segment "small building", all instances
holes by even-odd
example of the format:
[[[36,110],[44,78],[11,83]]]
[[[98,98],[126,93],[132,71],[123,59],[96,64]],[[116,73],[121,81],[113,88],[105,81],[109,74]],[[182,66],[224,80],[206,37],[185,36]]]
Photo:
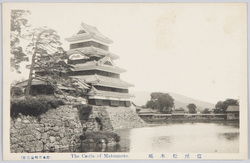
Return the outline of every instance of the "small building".
[[[140,115],[147,114],[155,114],[158,112],[156,110],[149,108],[141,108],[141,110],[139,112]]]
[[[229,105],[231,106],[228,106],[227,110],[226,108],[227,120],[235,120],[239,119],[239,106],[235,106]]]
[[[77,89],[70,86],[64,85],[58,82],[59,83],[53,83],[48,80],[45,78],[32,77],[32,79],[30,95],[34,96],[39,95],[51,95],[55,94],[55,92],[61,91],[70,93],[71,92],[75,92],[76,90]],[[86,83],[83,83],[80,81],[75,80],[75,81],[74,85],[79,87],[77,88],[80,89],[84,92],[88,92],[86,91],[90,88],[89,87]],[[21,87],[25,92],[25,90],[27,86],[28,80],[25,80],[15,85],[17,87]]]
[[[32,79],[32,82],[30,95],[36,96],[37,95],[42,95],[47,94],[45,95],[50,95],[54,94],[54,90],[52,86],[47,82],[43,80],[36,79]],[[25,90],[27,86],[28,80],[26,80],[21,82],[14,85],[17,87],[21,87],[25,92]]]
[[[139,112],[138,111],[139,116],[145,120],[149,119],[153,119],[156,114],[157,114],[157,110],[156,110],[149,108],[141,108]]]
[[[172,112],[172,117],[175,118],[179,118],[184,117],[185,113],[185,110],[182,108],[176,108],[178,109],[174,109]]]

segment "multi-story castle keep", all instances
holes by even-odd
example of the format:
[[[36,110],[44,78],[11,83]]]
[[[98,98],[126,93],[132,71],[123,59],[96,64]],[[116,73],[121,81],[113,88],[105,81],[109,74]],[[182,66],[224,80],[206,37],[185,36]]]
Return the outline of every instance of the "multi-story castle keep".
[[[130,94],[128,88],[134,85],[120,79],[120,74],[126,71],[125,70],[116,66],[113,61],[114,60],[120,58],[114,54],[109,51],[109,46],[112,42],[111,40],[100,33],[96,28],[86,24],[82,23],[79,30],[73,36],[65,39],[70,43],[70,49],[67,51],[68,59],[66,64],[70,67],[70,70],[66,71],[60,73],[75,79],[78,84],[79,88],[84,90],[85,98],[87,98],[88,104],[94,105],[107,106],[123,106],[128,107],[131,105],[130,98],[134,96]],[[52,94],[60,88],[59,92],[64,93],[61,91],[74,91],[74,88],[67,85],[60,83],[58,80],[55,85],[45,80],[48,73],[39,67],[35,67],[35,75],[32,81],[31,91],[31,95],[48,94]],[[26,87],[28,81],[25,81],[18,84],[19,86]],[[38,75],[40,79],[36,77]]]
[[[109,51],[109,44],[113,43],[111,40],[100,33],[96,28],[91,26],[84,23],[81,23],[80,29],[73,36],[65,39],[70,43],[70,48],[67,52],[68,56],[68,64],[73,67],[72,71],[68,73],[68,75],[81,81],[87,83],[91,87],[87,94],[88,96],[88,103],[93,105],[116,106],[131,106],[129,99],[133,96],[129,92],[128,88],[133,85],[120,79],[120,74],[126,71],[125,70],[116,66],[113,61],[114,60],[120,58],[114,54]]]

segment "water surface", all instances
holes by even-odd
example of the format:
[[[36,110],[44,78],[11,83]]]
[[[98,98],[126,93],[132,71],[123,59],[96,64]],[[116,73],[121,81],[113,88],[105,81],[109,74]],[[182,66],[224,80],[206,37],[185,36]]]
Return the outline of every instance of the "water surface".
[[[187,153],[185,152],[193,153],[191,152],[198,153],[239,153],[239,127],[238,123],[232,123],[226,122],[228,123],[176,123],[161,125],[152,125],[148,127],[141,128],[125,129],[114,131],[121,136],[121,140],[118,152],[167,152],[172,153],[170,152]]]

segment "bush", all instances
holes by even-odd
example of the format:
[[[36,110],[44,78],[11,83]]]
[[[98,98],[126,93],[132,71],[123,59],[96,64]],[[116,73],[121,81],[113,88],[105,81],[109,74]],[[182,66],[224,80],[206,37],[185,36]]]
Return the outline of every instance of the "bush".
[[[11,96],[20,96],[24,94],[24,93],[22,89],[23,88],[17,87],[12,87],[11,90]]]
[[[113,139],[117,142],[121,141],[120,140],[120,136],[113,132],[107,131],[97,131],[93,132],[86,132],[85,135],[86,139],[95,139],[93,140],[105,139],[107,140],[111,138],[115,138]]]
[[[80,105],[74,106],[77,107],[79,115],[80,120],[83,121],[88,121],[89,117],[89,116],[92,112],[92,106],[88,105],[85,105],[84,104]]]
[[[16,118],[18,115],[20,113],[24,115],[36,116],[36,117],[46,112],[50,109],[52,109],[57,108],[60,104],[64,105],[65,104],[64,101],[61,100],[51,96],[41,96],[37,98],[34,97],[18,98],[11,99],[11,116],[12,118]]]
[[[64,101],[60,99],[58,102],[59,102],[59,105],[65,105],[66,104],[65,101]]]
[[[65,105],[65,102],[63,100],[55,98],[56,97],[50,96],[40,96],[39,95],[38,100],[47,107],[50,108],[56,108],[60,106],[58,105]]]
[[[18,115],[20,113],[24,115],[37,116],[41,115],[43,113],[47,112],[48,110],[49,109],[35,98],[27,97],[29,98],[21,99],[15,99],[11,100],[11,116],[12,118],[16,118]]]

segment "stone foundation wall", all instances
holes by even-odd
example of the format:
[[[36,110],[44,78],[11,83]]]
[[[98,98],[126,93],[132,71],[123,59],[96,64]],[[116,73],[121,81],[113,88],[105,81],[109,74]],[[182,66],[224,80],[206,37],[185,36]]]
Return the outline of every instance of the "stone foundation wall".
[[[28,152],[66,152],[73,151],[81,145],[81,140],[80,142],[79,136],[83,134],[82,126],[80,122],[77,109],[69,105],[61,106],[59,108],[50,110],[44,114],[39,117],[35,117],[27,116],[20,115],[17,119],[12,119],[11,122],[10,134],[11,152],[15,153]]]
[[[115,129],[122,129],[139,127],[143,127],[147,126],[146,122],[139,117],[135,111],[128,107],[118,107],[100,106],[93,106],[92,114],[89,116],[89,120],[85,123],[87,126],[87,131],[97,131],[101,130],[101,126],[102,124],[102,130],[105,131],[111,131]],[[101,125],[96,121],[97,117],[101,121]]]
[[[139,127],[143,127],[147,125],[133,110],[127,107],[117,107],[97,106],[93,106],[92,112],[89,116],[88,120],[84,121],[80,120],[78,109],[74,108],[70,105],[64,105],[66,106],[61,106],[56,109],[52,109],[38,117],[19,115],[19,117],[15,119],[11,119],[10,138],[10,148],[12,153],[19,153],[23,152],[27,153],[42,152],[74,152],[81,147],[81,143],[80,136],[83,135],[83,127],[87,127],[87,131],[112,131],[115,129],[119,129]]]
[[[114,129],[135,128],[148,126],[147,125],[147,123],[138,116],[138,115],[135,111],[128,107],[107,107],[106,109],[109,115],[110,120],[112,125]]]
[[[87,129],[87,131],[102,131],[100,130],[107,131],[112,131],[113,129],[113,127],[110,120],[108,113],[106,109],[106,107],[102,106],[93,106],[92,111],[92,112],[89,117],[88,121],[84,124],[82,125],[86,125]]]

